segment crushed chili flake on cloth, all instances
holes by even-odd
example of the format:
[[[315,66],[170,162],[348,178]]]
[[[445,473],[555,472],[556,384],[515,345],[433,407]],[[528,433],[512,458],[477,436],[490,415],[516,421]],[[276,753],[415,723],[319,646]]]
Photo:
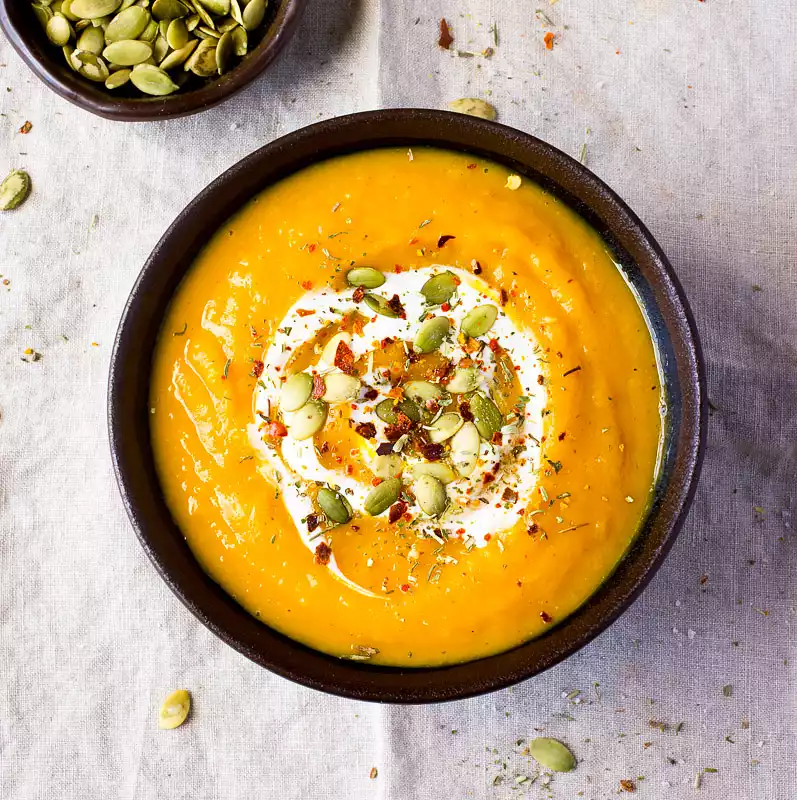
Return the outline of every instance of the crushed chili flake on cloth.
[[[440,23],[440,30],[438,42],[439,47],[446,50],[450,49],[451,44],[454,42],[454,38],[451,32],[448,24],[445,18],[441,18]]]

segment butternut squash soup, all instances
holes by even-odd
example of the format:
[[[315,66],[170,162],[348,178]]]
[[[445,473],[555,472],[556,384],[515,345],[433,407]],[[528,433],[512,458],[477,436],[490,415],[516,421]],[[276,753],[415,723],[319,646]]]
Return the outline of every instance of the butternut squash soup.
[[[664,396],[651,336],[637,299],[600,236],[555,197],[497,164],[464,154],[430,149],[378,149],[325,161],[266,189],[215,234],[180,286],[168,312],[156,351],[151,386],[151,438],[165,498],[189,545],[206,572],[251,614],[294,639],[338,657],[402,666],[442,665],[498,653],[539,635],[572,613],[596,591],[628,549],[650,505],[659,460]]]

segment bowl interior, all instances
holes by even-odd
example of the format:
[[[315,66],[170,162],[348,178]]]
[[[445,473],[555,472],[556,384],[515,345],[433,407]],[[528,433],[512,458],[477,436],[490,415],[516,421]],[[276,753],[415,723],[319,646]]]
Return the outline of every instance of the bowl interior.
[[[142,121],[173,118],[190,114],[215,105],[245,86],[273,60],[292,34],[307,0],[276,0],[270,3],[264,23],[251,37],[249,54],[230,71],[210,82],[195,81],[171,95],[163,97],[145,97],[123,88],[114,92],[77,74],[67,65],[61,49],[50,42],[32,11],[29,0],[0,0],[0,25],[13,47],[37,76],[54,91],[71,102],[102,117],[124,121]]]
[[[256,662],[303,685],[358,699],[398,702],[427,702],[461,698],[506,686],[548,668],[586,644],[622,613],[653,575],[672,544],[693,496],[701,459],[705,424],[705,377],[696,333],[683,293],[663,253],[635,215],[607,186],[574,160],[540,140],[501,125],[446,112],[419,110],[394,110],[358,114],[322,122],[273,142],[232,167],[197,196],[175,221],[153,251],[132,292],[119,329],[112,360],[109,389],[109,423],[114,464],[127,511],[143,545],[166,582],[198,618],[225,641]],[[497,161],[537,182],[577,211],[602,235],[637,294],[649,323],[664,375],[668,404],[662,465],[651,509],[641,532],[613,574],[581,608],[543,636],[501,654],[454,666],[408,669],[384,667],[340,660],[296,643],[252,618],[202,571],[177,528],[162,497],[151,450],[147,409],[151,361],[160,326],[174,291],[209,237],[237,210],[269,184],[322,159],[373,147],[425,145],[460,150]]]

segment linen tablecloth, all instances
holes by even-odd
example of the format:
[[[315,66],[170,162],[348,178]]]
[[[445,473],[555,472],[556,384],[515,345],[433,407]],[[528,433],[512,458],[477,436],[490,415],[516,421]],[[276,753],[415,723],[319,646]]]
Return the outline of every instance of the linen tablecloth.
[[[609,798],[634,788],[639,798],[797,798],[797,560],[793,514],[797,476],[797,116],[797,8],[791,0],[476,0],[466,3],[412,0],[310,1],[299,31],[276,65],[228,103],[184,120],[142,124],[108,123],[67,104],[37,81],[4,40],[0,40],[0,173],[25,167],[33,178],[34,192],[22,208],[0,217],[0,799],[100,798],[284,799]],[[112,340],[125,299],[146,256],[175,215],[211,179],[260,145],[312,121],[358,110],[403,106],[445,107],[450,100],[474,96],[495,104],[500,121],[533,133],[585,162],[635,208],[666,250],[690,297],[706,352],[712,410],[707,456],[693,510],[670,557],[643,596],[615,625],[567,662],[512,689],[463,702],[424,707],[383,707],[328,697],[273,676],[224,645],[194,619],[161,582],[134,537],[112,477],[105,421],[106,379]],[[580,761],[575,771],[546,779],[523,752],[526,740],[542,733],[565,740]],[[195,704],[190,723],[171,733],[157,730],[156,712],[163,696],[177,686],[191,689]],[[437,47],[438,19],[447,17],[455,38],[451,53]]]

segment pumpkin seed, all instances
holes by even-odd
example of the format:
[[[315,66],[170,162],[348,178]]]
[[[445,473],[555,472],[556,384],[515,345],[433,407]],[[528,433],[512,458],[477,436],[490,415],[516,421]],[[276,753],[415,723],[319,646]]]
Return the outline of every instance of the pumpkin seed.
[[[191,32],[200,24],[201,20],[198,14],[192,14],[186,18],[186,26],[189,32]]]
[[[202,77],[209,77],[215,74],[217,70],[215,50],[216,50],[216,39],[206,39],[201,42],[189,59],[185,62],[184,69]]]
[[[388,300],[382,296],[371,293],[366,293],[364,297],[365,302],[372,311],[383,316],[391,318],[398,318],[399,314],[388,305]],[[251,0],[251,2],[257,2],[257,0]]]
[[[428,401],[439,401],[447,397],[448,393],[443,389],[435,384],[426,381],[418,380],[413,380],[404,385],[404,392],[407,397],[419,405],[425,407]]]
[[[469,399],[470,409],[474,417],[473,421],[480,435],[487,441],[491,441],[495,433],[499,432],[503,426],[504,422],[503,416],[493,401],[489,398],[482,394],[477,392]]]
[[[349,270],[346,274],[346,279],[350,286],[361,287],[369,289],[374,289],[379,287],[385,283],[386,279],[382,272],[371,267],[360,267]]]
[[[430,475],[445,485],[450,483],[456,480],[456,474],[452,468],[446,463],[438,461],[439,462],[419,462],[411,466],[411,473],[416,480],[420,475]]]
[[[72,14],[81,19],[95,19],[104,17],[115,12],[121,4],[122,0],[71,0],[69,9]]]
[[[349,333],[343,331],[332,336],[323,349],[321,355],[321,360],[330,366],[335,366],[335,360],[339,345],[343,343],[348,346],[351,344],[352,338]]]
[[[150,42],[154,42],[155,39],[159,32],[159,24],[155,20],[151,19],[142,34],[138,38],[143,41]]]
[[[492,121],[497,118],[497,112],[495,107],[483,100],[476,98],[462,98],[451,102],[448,106],[450,110],[456,112],[478,117]]]
[[[317,497],[318,504],[323,512],[329,520],[337,524],[345,524],[352,518],[352,510],[350,505],[343,495],[326,487],[319,490]]]
[[[347,375],[341,372],[337,372],[324,375],[325,391],[322,398],[326,403],[332,404],[336,403],[349,402],[356,399],[359,395],[361,383],[359,379],[353,376]]]
[[[164,70],[172,69],[184,63],[191,54],[198,44],[198,40],[194,39],[187,43],[184,47],[169,54],[160,64],[160,68]]]
[[[130,79],[131,83],[144,93],[155,96],[160,96],[167,95],[175,91],[179,88],[165,71],[156,66],[145,64],[140,64],[131,72]]]
[[[236,27],[231,31],[234,47],[234,52],[236,56],[241,57],[245,56],[248,51],[248,36],[246,30],[242,27]]]
[[[397,454],[392,453],[385,455],[378,455],[374,458],[373,467],[373,472],[376,476],[384,479],[397,477],[402,473],[404,466],[404,460]]]
[[[310,398],[313,386],[313,379],[311,375],[304,372],[300,372],[295,374],[288,378],[281,388],[280,399],[280,404],[283,410],[290,412],[298,411]]]
[[[196,32],[204,34],[206,38],[212,38],[218,41],[221,37],[221,33],[213,28],[203,25],[199,25]]]
[[[119,41],[137,39],[144,33],[151,19],[150,12],[138,6],[131,6],[117,14],[111,21],[105,31],[105,41],[109,44]]]
[[[152,16],[157,20],[170,20],[183,17],[188,14],[188,8],[179,0],[156,0],[152,5]]]
[[[551,738],[539,737],[530,742],[528,746],[529,754],[546,769],[556,772],[570,772],[576,767],[576,758],[569,749],[559,741]]]
[[[450,442],[452,462],[457,472],[463,477],[467,477],[472,473],[476,466],[480,449],[480,439],[478,430],[473,422],[466,422],[454,436]]]
[[[212,29],[215,29],[215,24],[212,18],[202,5],[197,2],[197,0],[189,0],[191,6],[198,15],[202,23]]]
[[[446,387],[448,391],[454,394],[463,394],[473,391],[478,387],[479,381],[479,372],[475,367],[456,368],[453,376]]]
[[[145,61],[153,55],[153,46],[148,43],[137,40],[123,40],[112,43],[104,49],[102,54],[104,58],[110,62],[123,66],[133,66],[141,63]]]
[[[434,517],[440,516],[445,510],[448,504],[448,498],[444,486],[438,479],[427,473],[419,475],[413,484],[413,488],[417,502],[423,512],[429,516]]]
[[[310,438],[323,428],[327,417],[327,405],[319,400],[311,400],[306,403],[296,412],[292,416],[288,427],[290,435],[295,439],[302,440]]]
[[[378,417],[388,424],[396,424],[398,421],[398,412],[402,413],[415,423],[420,422],[422,418],[421,411],[415,402],[406,398],[396,402],[393,399],[389,398],[380,402],[375,409]]]
[[[449,439],[461,428],[464,423],[463,419],[458,413],[450,412],[441,415],[427,430],[428,437],[432,443],[441,443]]]
[[[73,30],[68,20],[60,14],[56,14],[50,18],[46,25],[46,34],[48,39],[54,44],[61,46],[66,45],[71,39],[73,35]]]
[[[47,24],[53,16],[53,11],[48,6],[35,3],[33,3],[32,6],[33,11],[39,22],[46,31]]]
[[[243,27],[248,31],[256,29],[263,21],[266,10],[266,0],[249,0],[242,12]]]
[[[30,191],[31,185],[31,179],[27,172],[20,170],[12,170],[0,184],[0,211],[6,211],[15,209],[25,201]]]
[[[243,26],[243,22],[241,9],[238,0],[231,0],[230,5],[230,15],[232,18],[239,26]]]
[[[492,305],[480,305],[469,311],[462,321],[461,326],[461,331],[468,337],[475,338],[483,335],[488,332],[495,322],[498,315],[498,310],[496,306]]]
[[[84,51],[90,52],[97,56],[101,55],[106,41],[103,30],[92,27],[87,27],[79,36],[77,42],[77,49]]]
[[[426,355],[436,350],[441,346],[449,332],[450,328],[450,320],[444,316],[437,316],[426,320],[421,326],[417,333],[413,344],[415,350]]]
[[[129,69],[121,69],[109,75],[105,82],[106,88],[113,90],[120,87],[128,82],[132,71]]]
[[[184,723],[189,713],[191,705],[191,701],[190,694],[185,690],[176,690],[166,697],[160,707],[158,723],[160,729],[173,729],[178,727]]]
[[[92,81],[105,83],[110,74],[106,64],[102,59],[90,52],[79,51],[75,51],[74,57],[81,62],[81,66],[79,70],[80,74]]]
[[[64,0],[61,4],[60,12],[69,20],[74,23],[78,22],[81,18],[72,12],[71,8],[73,0]]]
[[[199,0],[206,10],[219,16],[227,16],[230,12],[230,0]]]
[[[234,52],[234,47],[231,32],[224,32],[219,40],[216,49],[216,62],[219,75],[221,75],[228,71],[230,67],[230,62]]]
[[[83,64],[77,60],[75,56],[76,51],[70,46],[65,46],[61,49],[67,62],[67,63],[75,72],[79,72]]]
[[[373,489],[366,498],[364,504],[364,508],[367,513],[372,516],[378,516],[385,512],[399,497],[402,487],[402,481],[397,477],[392,477],[385,480]],[[251,0],[251,2],[256,2],[256,0]]]
[[[158,64],[164,60],[170,49],[167,41],[163,36],[159,35],[158,36],[153,44],[152,55],[152,59]]]
[[[189,34],[184,19],[178,18],[170,21],[167,29],[166,38],[169,45],[174,51],[180,50],[188,44],[189,38]]]
[[[428,304],[433,305],[440,305],[449,301],[457,290],[458,282],[455,276],[449,270],[432,277],[425,282],[420,291],[424,296]]]

